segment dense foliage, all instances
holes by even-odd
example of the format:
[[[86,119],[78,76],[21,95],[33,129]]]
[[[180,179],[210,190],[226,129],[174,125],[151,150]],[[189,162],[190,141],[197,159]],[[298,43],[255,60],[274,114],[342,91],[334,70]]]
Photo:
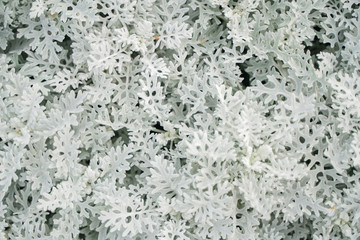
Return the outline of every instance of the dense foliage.
[[[0,0],[0,239],[164,239],[247,239],[317,239],[360,239],[360,3],[356,0],[113,0]]]

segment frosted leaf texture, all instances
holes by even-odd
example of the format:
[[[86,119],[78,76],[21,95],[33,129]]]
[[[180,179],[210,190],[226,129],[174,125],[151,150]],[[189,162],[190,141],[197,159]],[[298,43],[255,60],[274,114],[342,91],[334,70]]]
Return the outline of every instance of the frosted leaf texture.
[[[360,240],[360,3],[356,0],[100,0],[2,0],[0,7],[0,239],[23,239],[68,240],[79,239],[120,240],[196,240],[200,239],[229,240],[287,239]]]

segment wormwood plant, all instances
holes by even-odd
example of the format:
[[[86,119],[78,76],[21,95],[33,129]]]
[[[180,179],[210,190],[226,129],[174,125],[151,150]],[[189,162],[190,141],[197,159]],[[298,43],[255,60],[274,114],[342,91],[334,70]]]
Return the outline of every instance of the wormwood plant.
[[[360,8],[357,0],[80,0],[0,0],[0,9],[0,239],[115,239],[142,239],[184,240],[197,239],[266,239],[270,240],[291,239],[360,239],[360,233]]]

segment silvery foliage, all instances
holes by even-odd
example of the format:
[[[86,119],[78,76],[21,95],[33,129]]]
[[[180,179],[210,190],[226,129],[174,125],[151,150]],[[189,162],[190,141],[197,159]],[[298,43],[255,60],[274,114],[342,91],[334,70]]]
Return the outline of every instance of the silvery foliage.
[[[360,235],[360,30],[360,9],[358,0],[211,0],[207,1],[195,0],[1,0],[0,5],[0,139],[0,239],[278,239],[359,239]]]

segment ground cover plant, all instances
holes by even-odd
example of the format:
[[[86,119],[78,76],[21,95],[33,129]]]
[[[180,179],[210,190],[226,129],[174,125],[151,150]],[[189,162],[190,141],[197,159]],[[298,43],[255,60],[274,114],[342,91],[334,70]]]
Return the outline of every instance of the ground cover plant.
[[[0,0],[0,239],[115,239],[148,239],[179,240],[202,239],[310,239],[321,240],[360,239],[360,8],[357,0],[69,0]]]

